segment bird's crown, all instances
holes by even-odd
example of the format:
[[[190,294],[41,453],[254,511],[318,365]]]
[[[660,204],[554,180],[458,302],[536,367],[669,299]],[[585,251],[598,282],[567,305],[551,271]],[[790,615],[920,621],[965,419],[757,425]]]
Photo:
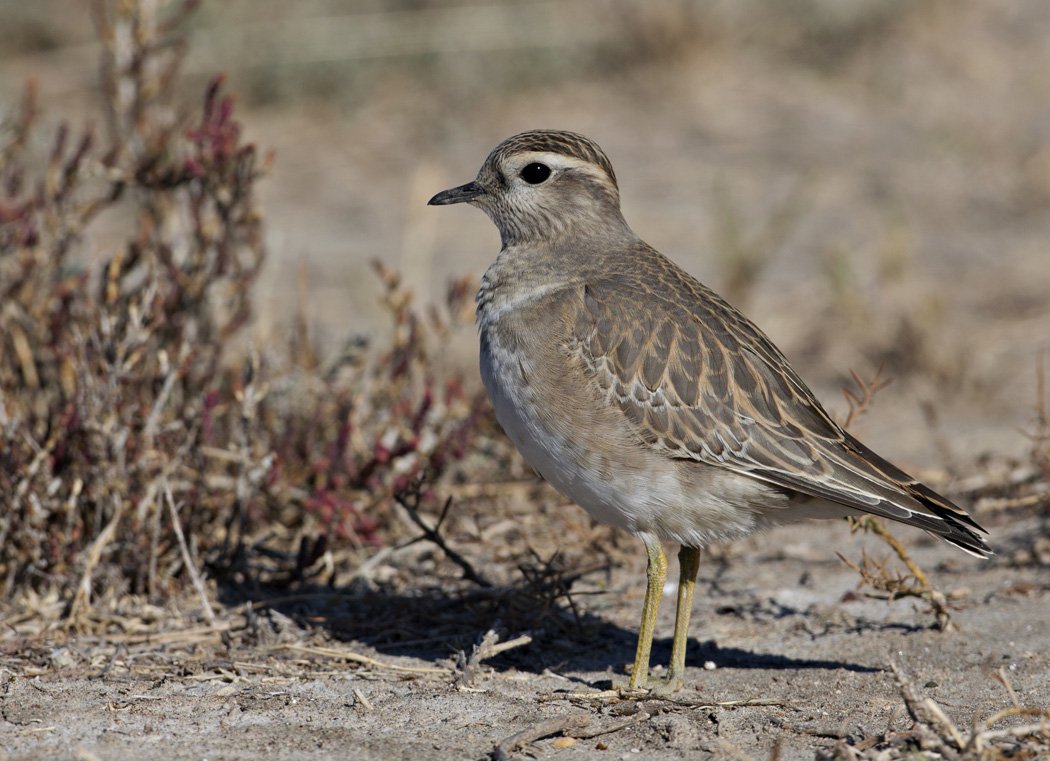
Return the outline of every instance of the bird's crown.
[[[575,159],[595,165],[601,169],[616,186],[616,177],[610,160],[601,148],[594,142],[585,136],[568,131],[548,130],[533,130],[510,137],[497,146],[489,156],[489,163],[502,164],[515,155],[525,153],[550,153]]]

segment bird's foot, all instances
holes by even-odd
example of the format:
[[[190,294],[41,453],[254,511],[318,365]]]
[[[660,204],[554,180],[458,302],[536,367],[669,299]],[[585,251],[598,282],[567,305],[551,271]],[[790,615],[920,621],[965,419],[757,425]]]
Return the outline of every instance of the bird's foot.
[[[649,686],[652,694],[661,697],[668,697],[683,688],[684,678],[681,676],[673,676],[669,674],[667,677],[657,680],[650,680]]]
[[[620,693],[645,692],[646,688],[642,686],[633,685],[629,676],[614,676],[611,681],[611,689]]]
[[[662,679],[647,676],[639,680],[635,680],[628,677],[613,677],[612,682],[612,689],[620,692],[623,697],[643,698],[650,695],[660,697],[667,697],[681,689],[684,683],[684,678],[680,675],[669,675]]]

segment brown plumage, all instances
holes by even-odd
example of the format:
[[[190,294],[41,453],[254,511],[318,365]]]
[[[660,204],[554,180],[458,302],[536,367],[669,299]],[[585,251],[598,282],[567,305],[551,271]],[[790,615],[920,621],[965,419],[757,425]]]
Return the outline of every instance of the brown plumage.
[[[491,153],[474,181],[434,196],[430,204],[469,202],[487,212],[499,229],[504,247],[483,278],[478,297],[482,375],[501,424],[532,466],[557,488],[599,519],[640,535],[649,554],[649,581],[631,687],[645,686],[652,630],[666,567],[660,540],[680,542],[681,578],[672,662],[664,689],[676,689],[682,683],[686,632],[699,547],[714,539],[739,537],[759,527],[803,519],[871,513],[922,528],[979,557],[991,554],[977,525],[963,510],[871,451],[834,422],[774,344],[744,315],[635,235],[621,216],[615,172],[604,152],[589,139],[569,132],[531,131],[508,139]]]
[[[871,451],[835,423],[771,341],[738,311],[651,248],[630,267],[584,288],[584,304],[573,330],[575,348],[598,384],[631,422],[646,445],[676,457],[729,469],[789,490],[924,528],[975,555],[986,556],[989,549],[974,530],[980,528],[964,511]]]

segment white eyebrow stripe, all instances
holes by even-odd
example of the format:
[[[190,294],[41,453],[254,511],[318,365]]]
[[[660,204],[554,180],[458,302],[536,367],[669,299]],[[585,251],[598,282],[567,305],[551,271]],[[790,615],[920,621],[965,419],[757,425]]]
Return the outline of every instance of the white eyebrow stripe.
[[[536,162],[545,164],[555,170],[564,170],[568,169],[581,170],[593,176],[606,182],[610,182],[610,178],[603,168],[590,161],[559,153],[536,151],[527,151],[514,154],[511,161],[507,162],[509,167],[513,167],[517,171],[529,164]]]

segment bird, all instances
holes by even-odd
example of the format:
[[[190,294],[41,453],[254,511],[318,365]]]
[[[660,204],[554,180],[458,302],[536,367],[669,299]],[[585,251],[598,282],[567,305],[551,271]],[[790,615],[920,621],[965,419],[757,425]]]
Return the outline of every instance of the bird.
[[[617,177],[606,153],[589,138],[565,130],[532,130],[507,138],[489,154],[474,180],[433,195],[428,205],[470,204],[484,211],[499,230],[502,249],[482,277],[476,301],[481,376],[499,423],[533,470],[598,521],[638,535],[647,550],[647,580],[635,657],[627,689],[672,693],[683,686],[688,628],[701,549],[712,542],[740,538],[756,530],[805,519],[871,514],[921,528],[978,558],[993,554],[978,532],[987,533],[964,510],[869,449],[835,422],[774,343],[737,309],[633,233],[621,212]],[[664,679],[649,679],[652,638],[667,571],[663,542],[679,544],[679,581],[671,660]]]

